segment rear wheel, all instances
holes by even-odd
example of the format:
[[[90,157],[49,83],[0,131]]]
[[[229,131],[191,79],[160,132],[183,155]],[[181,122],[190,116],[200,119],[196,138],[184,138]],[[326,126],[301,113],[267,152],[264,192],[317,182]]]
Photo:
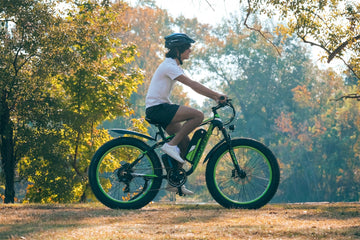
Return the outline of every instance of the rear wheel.
[[[137,209],[146,205],[154,199],[160,188],[162,180],[162,169],[160,161],[154,151],[149,151],[150,147],[141,140],[127,137],[124,137],[111,140],[100,147],[92,158],[89,169],[89,181],[93,192],[99,201],[110,208],[117,209]],[[135,165],[135,161],[138,161]]]
[[[227,144],[222,144],[215,152],[209,161],[206,170],[206,181],[208,189],[212,196],[218,203],[227,208],[239,208],[256,209],[262,207],[270,201],[276,192],[279,184],[280,174],[278,163],[274,155],[266,146],[261,143],[251,139],[232,139],[232,145],[236,158],[240,168],[243,172],[239,173],[234,166]]]

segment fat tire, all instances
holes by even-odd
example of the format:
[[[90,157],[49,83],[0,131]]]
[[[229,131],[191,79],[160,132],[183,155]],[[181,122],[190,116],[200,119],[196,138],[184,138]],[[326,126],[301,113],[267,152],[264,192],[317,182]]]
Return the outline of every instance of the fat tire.
[[[106,206],[113,209],[138,209],[143,207],[153,200],[157,194],[160,188],[162,181],[161,177],[156,178],[152,178],[152,182],[150,188],[139,198],[129,202],[123,201],[116,199],[112,198],[102,187],[99,179],[97,179],[99,169],[99,165],[106,155],[112,150],[122,146],[130,146],[135,148],[142,152],[147,152],[146,155],[151,162],[153,174],[157,176],[162,176],[162,169],[160,161],[158,157],[154,151],[149,149],[151,148],[148,145],[142,141],[138,139],[129,137],[122,137],[111,140],[103,145],[97,150],[92,159],[89,168],[88,174],[89,178],[89,182],[92,190],[97,199]],[[119,158],[118,161],[122,161]]]
[[[232,139],[231,144],[235,151],[248,151],[257,155],[257,159],[263,159],[263,165],[267,167],[265,170],[269,172],[269,180],[265,185],[263,191],[260,189],[258,194],[251,199],[243,200],[234,199],[241,196],[240,192],[247,188],[250,190],[251,182],[250,176],[246,179],[240,180],[236,183],[230,179],[233,176],[227,175],[229,178],[229,188],[233,189],[226,191],[223,186],[220,186],[216,179],[221,172],[217,172],[217,166],[221,168],[226,156],[228,152],[228,145],[224,143],[220,145],[211,157],[206,168],[206,183],[209,191],[213,198],[221,205],[226,208],[233,208],[256,209],[260,208],[268,203],[273,197],[277,191],[280,179],[280,172],[278,163],[273,153],[263,144],[253,139],[241,138]],[[235,195],[234,191],[240,189],[238,195]],[[241,164],[241,159],[238,159],[240,167],[244,168]],[[251,171],[251,166],[248,166],[248,175]],[[221,174],[225,173],[223,170]],[[232,163],[227,165],[233,165]],[[254,187],[257,184],[253,184]]]

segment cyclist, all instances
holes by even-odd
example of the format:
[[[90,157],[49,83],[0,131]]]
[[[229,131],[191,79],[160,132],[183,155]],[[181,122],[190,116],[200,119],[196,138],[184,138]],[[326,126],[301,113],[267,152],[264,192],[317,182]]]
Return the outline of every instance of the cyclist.
[[[188,86],[198,93],[214,100],[222,102],[226,100],[226,96],[220,93],[214,91],[191,79],[185,75],[183,70],[180,66],[184,60],[188,59],[191,52],[191,44],[196,42],[184,33],[175,33],[165,37],[165,46],[168,50],[165,60],[159,65],[152,78],[146,97],[145,106],[146,104],[146,118],[153,122],[161,124],[161,125],[169,135],[176,134],[174,138],[169,142],[164,144],[161,149],[167,154],[173,158],[181,164],[185,163],[183,158],[190,140],[188,136],[194,129],[200,125],[204,118],[203,113],[197,109],[172,103],[169,98],[175,83],[179,82]],[[190,195],[194,193],[187,189],[183,185],[181,190],[185,194]],[[167,191],[177,191],[177,188],[167,187]]]

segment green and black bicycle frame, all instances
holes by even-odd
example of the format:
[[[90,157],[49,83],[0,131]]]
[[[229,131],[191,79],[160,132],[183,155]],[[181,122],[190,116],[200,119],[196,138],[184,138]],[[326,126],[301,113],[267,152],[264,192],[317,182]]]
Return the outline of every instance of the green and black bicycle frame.
[[[213,132],[217,128],[221,132],[224,138],[213,147],[209,152],[205,158],[203,163],[205,164],[210,158],[217,149],[224,144],[226,144],[233,162],[235,170],[237,171],[239,177],[243,178],[246,176],[244,171],[240,168],[233,150],[231,143],[231,137],[224,125],[217,111],[221,106],[219,107],[212,107],[213,117],[208,119],[203,122],[200,126],[203,126],[209,124],[208,131],[207,129],[205,136],[201,140],[192,159],[187,159],[185,160],[191,164],[191,168],[186,172],[186,176],[191,175],[196,169],[199,163],[204,152],[208,142]],[[132,163],[128,167],[129,170],[138,163],[146,154],[149,151],[153,151],[159,147],[170,141],[175,135],[165,136],[164,131],[160,125],[155,124],[158,130],[156,133],[155,137],[133,131],[122,129],[112,129],[111,131],[121,135],[132,135],[141,137],[151,141],[157,141],[156,143],[150,146],[149,150],[145,152],[140,156]],[[167,178],[167,175],[159,176],[154,176],[152,175],[148,178],[158,177]],[[230,129],[234,127],[231,125]],[[161,140],[158,141],[159,136]]]

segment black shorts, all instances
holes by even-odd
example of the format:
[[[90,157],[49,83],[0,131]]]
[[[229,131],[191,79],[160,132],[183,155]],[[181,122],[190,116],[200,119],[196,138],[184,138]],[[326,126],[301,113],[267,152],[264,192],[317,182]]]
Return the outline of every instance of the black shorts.
[[[165,129],[171,122],[174,117],[180,106],[176,104],[163,103],[158,105],[152,106],[146,109],[146,119],[148,119],[154,124],[159,124]]]

